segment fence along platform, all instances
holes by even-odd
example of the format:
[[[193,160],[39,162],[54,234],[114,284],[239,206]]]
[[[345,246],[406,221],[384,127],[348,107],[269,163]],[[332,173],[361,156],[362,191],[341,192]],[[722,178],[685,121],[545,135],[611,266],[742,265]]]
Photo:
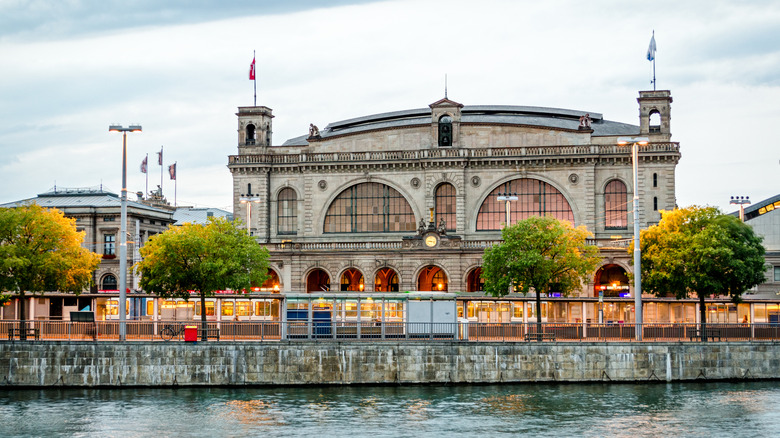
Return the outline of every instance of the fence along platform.
[[[219,331],[219,341],[244,341],[251,342],[315,340],[325,342],[344,339],[374,341],[470,341],[533,342],[539,339],[538,333],[542,333],[543,340],[550,342],[635,342],[635,333],[638,328],[642,330],[644,342],[701,342],[701,324],[645,324],[640,326],[633,324],[529,323],[480,323],[470,322],[448,323],[363,322],[333,321],[324,324],[317,321],[236,321],[224,322],[208,321],[210,332]],[[117,321],[78,322],[66,321],[34,320],[23,322],[29,341],[119,341],[119,325]],[[707,341],[780,341],[780,324],[759,323],[755,324],[706,324]],[[200,330],[201,321],[127,321],[127,341],[158,341],[163,328],[169,324],[196,324]],[[9,333],[9,339],[17,340],[23,327],[21,321],[15,320],[0,321],[0,333]]]

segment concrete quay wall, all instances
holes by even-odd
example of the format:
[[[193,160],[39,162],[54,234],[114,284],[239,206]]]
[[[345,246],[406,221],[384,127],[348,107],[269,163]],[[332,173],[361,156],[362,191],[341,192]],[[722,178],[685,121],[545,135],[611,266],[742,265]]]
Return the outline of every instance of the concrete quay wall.
[[[78,386],[82,387],[248,385],[474,383],[529,382],[661,381],[739,379],[780,379],[780,343],[721,342],[703,343],[568,343],[402,342],[297,342],[251,343],[233,342],[185,343],[141,342],[122,343],[102,342],[0,342],[0,387],[22,387]]]

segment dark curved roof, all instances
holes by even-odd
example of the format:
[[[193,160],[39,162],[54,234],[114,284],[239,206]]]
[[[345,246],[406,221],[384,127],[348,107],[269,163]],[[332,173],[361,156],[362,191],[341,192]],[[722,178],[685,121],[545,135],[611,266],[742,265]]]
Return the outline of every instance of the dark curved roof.
[[[461,108],[461,123],[498,124],[533,126],[561,129],[578,130],[580,115],[589,114],[592,121],[593,136],[635,135],[639,133],[639,126],[604,120],[602,114],[593,112],[541,107],[494,105],[474,105]],[[429,107],[370,115],[334,122],[327,125],[320,133],[322,140],[331,137],[380,129],[430,125],[432,111]],[[282,146],[308,146],[307,134],[286,141]]]

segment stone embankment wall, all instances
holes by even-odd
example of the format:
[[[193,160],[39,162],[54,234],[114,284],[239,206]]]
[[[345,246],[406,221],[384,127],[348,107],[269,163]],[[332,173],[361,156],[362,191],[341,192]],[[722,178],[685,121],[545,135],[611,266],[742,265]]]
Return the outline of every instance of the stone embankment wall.
[[[705,379],[780,379],[780,343],[577,343],[557,342],[553,343],[381,342],[289,342],[267,343],[217,342],[195,344],[152,342],[114,343],[110,342],[0,342],[0,387],[27,386],[149,386],[362,384],[453,383],[635,381],[671,381]]]

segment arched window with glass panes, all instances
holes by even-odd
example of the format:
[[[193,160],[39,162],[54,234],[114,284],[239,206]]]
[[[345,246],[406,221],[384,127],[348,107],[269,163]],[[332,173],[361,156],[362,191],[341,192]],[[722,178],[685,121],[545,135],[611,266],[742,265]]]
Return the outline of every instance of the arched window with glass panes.
[[[574,223],[574,216],[569,203],[561,192],[551,185],[543,181],[529,178],[520,178],[503,183],[495,188],[482,203],[477,216],[476,231],[496,231],[501,229],[508,219],[510,225],[533,216],[549,216]],[[510,193],[518,199],[507,201],[498,199],[500,195]],[[506,202],[509,202],[509,215],[507,215]]]
[[[293,235],[297,234],[297,193],[290,187],[280,190],[277,200],[277,218],[278,234],[283,235]]]
[[[605,229],[609,230],[611,229],[618,230],[627,229],[627,210],[628,200],[626,184],[619,180],[612,180],[606,185],[604,194],[605,210]]]
[[[443,183],[438,185],[435,191],[435,223],[439,226],[444,219],[446,231],[456,231],[456,191],[454,186],[449,183]]]
[[[415,217],[409,202],[397,190],[384,184],[378,183],[360,183],[347,188],[334,199],[326,211],[323,233],[382,233],[407,232],[416,230]]]

